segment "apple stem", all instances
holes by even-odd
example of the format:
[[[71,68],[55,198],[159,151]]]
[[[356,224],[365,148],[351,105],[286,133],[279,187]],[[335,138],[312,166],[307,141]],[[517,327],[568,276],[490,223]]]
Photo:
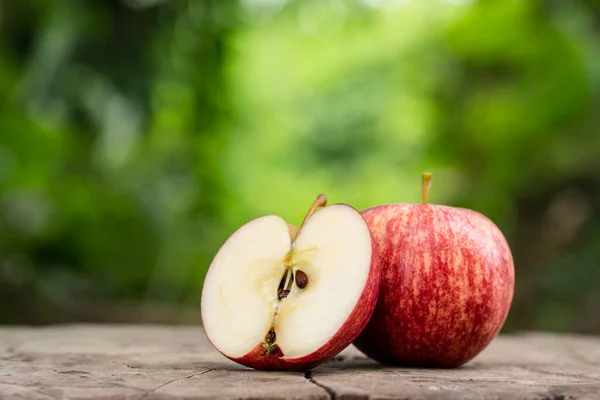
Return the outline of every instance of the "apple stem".
[[[302,223],[296,232],[293,238],[292,242],[294,242],[298,236],[304,226],[308,220],[316,211],[319,207],[323,207],[326,206],[328,200],[326,196],[323,194],[319,194],[313,203],[311,207],[305,217]]]
[[[428,204],[429,191],[430,191],[432,175],[430,172],[423,172],[422,175],[422,204]]]

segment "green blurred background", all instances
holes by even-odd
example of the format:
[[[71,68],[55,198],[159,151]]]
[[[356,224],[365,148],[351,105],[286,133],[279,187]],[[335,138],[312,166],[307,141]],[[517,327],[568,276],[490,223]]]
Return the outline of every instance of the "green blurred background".
[[[420,171],[434,172],[431,202],[473,208],[491,217],[505,233],[513,250],[517,270],[516,295],[505,330],[530,329],[600,333],[600,0],[393,0],[99,0],[0,0],[0,322],[37,324],[74,321],[197,323],[203,275],[220,244],[240,225],[255,217],[273,212],[298,225],[317,193],[325,192],[332,202],[347,202],[360,209],[383,203],[420,201]]]

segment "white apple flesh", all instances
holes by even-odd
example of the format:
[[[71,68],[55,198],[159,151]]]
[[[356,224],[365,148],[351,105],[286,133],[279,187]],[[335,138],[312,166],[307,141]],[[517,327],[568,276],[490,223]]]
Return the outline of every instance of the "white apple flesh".
[[[337,204],[318,209],[314,205],[297,232],[290,232],[291,227],[279,216],[264,216],[251,221],[240,228],[225,242],[210,265],[204,284],[201,303],[203,325],[207,336],[215,348],[228,358],[248,367],[266,370],[308,370],[333,357],[356,339],[368,321],[375,307],[379,288],[379,267],[369,228],[359,212],[347,205]]]

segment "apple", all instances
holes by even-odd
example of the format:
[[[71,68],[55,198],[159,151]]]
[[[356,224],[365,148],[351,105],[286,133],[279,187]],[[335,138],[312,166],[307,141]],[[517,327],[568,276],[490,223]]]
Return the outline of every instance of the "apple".
[[[377,254],[368,226],[358,211],[345,204],[328,205],[325,195],[319,195],[298,229],[276,216],[264,216],[248,222],[231,235],[217,253],[210,266],[204,281],[201,302],[202,321],[207,337],[216,349],[231,360],[254,369],[303,371],[313,368],[336,355],[356,339],[370,318],[377,300],[380,274]]]
[[[378,249],[381,272],[380,292],[376,308],[368,324],[354,344],[366,355],[382,363],[418,367],[457,367],[469,361],[482,351],[499,332],[508,314],[514,292],[514,268],[512,254],[505,238],[497,226],[484,215],[468,209],[428,204],[431,173],[422,173],[422,204],[390,204],[366,209],[362,213],[370,228]]]

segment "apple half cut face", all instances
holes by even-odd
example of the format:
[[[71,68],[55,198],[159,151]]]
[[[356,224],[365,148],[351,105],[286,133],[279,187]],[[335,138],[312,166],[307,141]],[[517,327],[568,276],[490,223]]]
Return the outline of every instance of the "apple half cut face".
[[[376,303],[379,285],[379,270],[370,231],[360,213],[348,205],[334,204],[315,211],[314,205],[297,232],[279,216],[264,216],[249,222],[233,233],[217,253],[205,278],[201,303],[203,325],[207,336],[215,348],[228,358],[248,367],[266,370],[307,370],[334,356],[354,341],[368,322]]]

